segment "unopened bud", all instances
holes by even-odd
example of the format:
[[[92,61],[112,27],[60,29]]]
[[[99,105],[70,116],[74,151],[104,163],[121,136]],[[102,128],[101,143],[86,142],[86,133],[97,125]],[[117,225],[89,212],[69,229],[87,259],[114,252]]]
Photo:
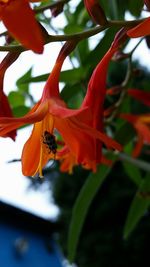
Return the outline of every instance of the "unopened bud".
[[[102,26],[107,24],[107,19],[105,15],[104,11],[98,1],[99,0],[84,0],[84,4],[86,8],[88,13],[91,17],[93,21],[97,24],[102,25]]]
[[[120,87],[122,86],[115,86],[111,88],[110,88],[106,91],[107,95],[116,95],[120,93],[122,88]]]

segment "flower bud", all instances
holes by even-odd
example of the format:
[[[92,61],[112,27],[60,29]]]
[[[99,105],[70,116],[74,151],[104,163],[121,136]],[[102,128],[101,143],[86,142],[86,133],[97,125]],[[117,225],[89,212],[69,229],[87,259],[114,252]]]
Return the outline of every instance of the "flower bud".
[[[87,10],[87,11],[93,20],[96,24],[103,25],[107,24],[107,21],[104,11],[100,5],[98,1],[99,0],[84,0],[84,4]]]
[[[115,86],[110,88],[106,91],[107,95],[116,95],[120,93],[122,88],[120,87],[122,86]]]

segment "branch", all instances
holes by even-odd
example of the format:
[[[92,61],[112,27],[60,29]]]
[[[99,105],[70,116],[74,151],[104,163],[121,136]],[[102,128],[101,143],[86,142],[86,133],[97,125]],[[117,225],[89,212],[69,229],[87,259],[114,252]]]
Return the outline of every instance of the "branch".
[[[77,33],[66,35],[47,35],[45,38],[45,44],[47,44],[53,42],[58,42],[71,40],[76,39],[74,40],[80,41],[84,39],[88,38],[97,34],[109,28],[114,27],[120,28],[123,27],[128,27],[135,26],[142,21],[143,21],[143,19],[141,20],[123,21],[108,21],[106,25],[104,26],[97,26],[87,30]],[[0,46],[0,51],[13,51],[22,52],[28,49],[25,48],[21,45],[8,45],[6,46]]]
[[[126,154],[122,153],[119,153],[118,155],[120,160],[122,161],[126,161],[138,167],[139,168],[145,170],[143,171],[147,171],[150,172],[150,164],[142,160],[136,159],[131,157]]]
[[[114,120],[112,119],[116,118],[120,110],[120,108],[127,94],[128,85],[132,77],[132,56],[137,47],[138,47],[143,40],[143,37],[136,45],[132,50],[131,52],[127,54],[128,56],[128,65],[126,75],[124,80],[120,85],[116,86],[119,87],[120,91],[120,95],[118,100],[107,109],[111,111],[111,116],[105,119],[105,123],[109,124]]]
[[[61,0],[57,1],[57,2],[45,5],[44,6],[36,7],[34,10],[36,14],[41,13],[46,10],[48,9],[52,9],[56,7],[61,6],[69,2],[71,0]]]

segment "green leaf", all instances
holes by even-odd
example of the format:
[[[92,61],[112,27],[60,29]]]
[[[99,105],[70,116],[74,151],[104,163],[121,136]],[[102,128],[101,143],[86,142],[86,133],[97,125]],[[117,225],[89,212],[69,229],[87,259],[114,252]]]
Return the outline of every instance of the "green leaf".
[[[73,24],[67,24],[64,29],[64,33],[67,34],[71,34],[73,33],[71,32],[76,33],[83,31],[83,27],[80,26],[76,24],[72,23]]]
[[[112,0],[114,1],[110,0],[109,1],[108,5],[110,6],[111,4],[111,10],[110,8],[111,15],[111,19],[117,19],[118,17],[118,9],[117,0]]]
[[[135,1],[131,0],[130,0],[128,4],[128,7],[131,14],[136,17],[139,17],[141,13],[143,5],[143,0],[133,0]]]
[[[109,167],[105,165],[100,165],[96,173],[91,173],[86,181],[79,194],[74,206],[69,230],[68,245],[68,258],[70,262],[73,262],[74,260],[77,247],[80,236],[81,231],[89,208],[91,203],[93,200],[96,194],[100,188],[102,184],[111,170],[111,167]],[[114,160],[116,156],[114,156],[110,159]]]
[[[107,30],[106,29],[104,37],[100,40],[98,44],[92,51],[88,53],[87,57],[85,58],[84,65],[86,66],[90,65],[91,69],[97,65],[95,64],[98,64],[104,55],[108,50],[114,38],[115,32],[116,34],[117,29],[113,28],[111,28]]]
[[[126,122],[124,123],[123,123],[117,131],[114,138],[115,140],[123,145],[125,145],[129,143],[135,135],[135,131],[133,127],[130,123]]]
[[[123,162],[123,166],[125,171],[130,179],[139,187],[140,186],[142,181],[142,177],[140,171],[136,166],[131,163]]]
[[[61,72],[60,77],[60,81],[63,82],[73,83],[78,82],[78,83],[86,77],[87,68],[86,70],[86,68],[77,68],[73,69],[64,71]]]
[[[139,188],[139,189],[134,198],[129,209],[129,210],[125,224],[124,231],[124,236],[125,240],[129,236],[136,226],[147,210],[150,204],[150,196],[149,198],[150,192],[150,172],[145,179],[144,179]]]
[[[85,39],[81,41],[77,47],[76,52],[77,50],[77,56],[81,66],[86,65],[84,64],[85,60],[89,54],[89,44],[87,39]]]
[[[76,96],[77,95],[81,94],[82,90],[82,88],[81,84],[77,84],[79,83],[73,85],[67,84],[66,84],[61,92],[61,96],[64,101],[69,104],[68,102],[72,99],[74,99]]]
[[[31,77],[32,72],[32,68],[30,68],[23,76],[18,79],[16,83],[17,85],[25,83],[23,82],[25,81]]]
[[[25,115],[25,114],[31,109],[25,106],[18,106],[14,108],[13,109],[13,115],[16,117],[21,117]]]
[[[9,101],[12,107],[16,107],[20,105],[23,105],[25,100],[24,96],[19,92],[17,91],[13,91],[9,93],[8,98]]]
[[[78,82],[86,77],[86,73],[87,69],[85,68],[74,68],[76,69],[71,69],[64,71],[61,72],[60,77],[60,82],[69,82],[71,83]],[[45,73],[47,74],[43,74],[38,76],[28,78],[27,76],[27,79],[23,79],[23,80],[19,82],[19,85],[28,83],[33,82],[45,82],[47,79],[49,75],[49,73]]]
[[[21,84],[21,85],[25,85],[25,84],[33,82],[33,83],[40,82],[45,82],[47,79],[49,75],[49,73],[45,73],[47,74],[44,74],[33,77],[28,78],[22,81],[22,84],[20,82],[19,85]]]
[[[16,84],[20,92],[21,91],[28,92],[29,90],[29,85],[26,83],[25,82],[26,80],[30,80],[32,73],[32,68],[30,68],[25,74],[16,81]]]

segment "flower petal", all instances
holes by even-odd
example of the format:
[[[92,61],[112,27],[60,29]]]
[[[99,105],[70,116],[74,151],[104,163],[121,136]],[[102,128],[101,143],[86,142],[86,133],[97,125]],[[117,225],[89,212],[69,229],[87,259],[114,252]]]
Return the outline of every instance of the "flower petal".
[[[84,4],[89,14],[93,20],[95,22],[100,25],[104,25],[108,22],[107,21],[104,11],[99,3],[99,1],[97,0],[84,0]]]
[[[42,120],[46,115],[48,111],[48,105],[47,101],[44,103],[39,104],[40,102],[35,105],[25,116],[18,118],[8,117],[4,117],[0,118],[0,136],[4,136],[9,132],[22,126],[25,124],[28,124],[38,122]]]
[[[25,144],[23,148],[22,154],[21,159],[22,157],[22,171],[25,176],[32,176],[35,172],[38,166],[40,157],[41,138],[41,123],[36,123],[34,126],[33,130],[31,135]]]
[[[22,155],[21,160],[22,158],[22,171],[25,176],[32,176],[36,174],[38,172],[42,173],[42,169],[45,165],[47,162],[49,157],[48,153],[44,153],[44,151],[40,151],[43,149],[41,142],[42,136],[42,122],[40,122],[35,124],[31,135],[25,144],[23,148]],[[42,152],[42,156],[41,154]]]
[[[135,27],[127,31],[127,35],[130,37],[135,38],[143,36],[150,35],[150,17],[149,17]]]
[[[80,129],[80,127],[76,127],[76,126],[72,121],[71,119],[65,119],[55,118],[55,125],[58,130],[62,136],[71,153],[77,158],[78,163],[80,163],[85,159],[90,159],[94,158],[94,154],[95,150],[94,151],[93,146],[92,137],[91,140],[84,130]]]
[[[77,128],[82,130],[85,131],[88,135],[98,139],[102,141],[100,142],[103,142],[107,147],[115,149],[119,151],[123,150],[122,149],[122,146],[117,142],[110,137],[109,137],[105,134],[101,132],[96,129],[92,128],[85,124],[74,119],[73,122],[75,124]]]
[[[142,90],[136,89],[128,89],[128,94],[133,97],[137,100],[138,100],[147,106],[150,106],[150,92],[146,92]]]
[[[139,132],[137,132],[137,141],[134,148],[132,152],[132,156],[134,157],[138,157],[140,155],[143,145],[144,140],[143,139],[143,135]]]
[[[8,116],[12,117],[13,116],[11,108],[9,103],[8,100],[7,96],[3,93],[3,91],[1,92],[0,101],[0,117],[5,116],[3,115]],[[14,141],[15,139],[17,134],[15,130],[9,132],[4,136],[12,138]]]
[[[135,125],[135,127],[139,133],[143,135],[143,137],[144,141],[150,144],[150,127],[143,123],[139,120]]]
[[[13,37],[21,42],[26,48],[31,49],[35,52],[38,53],[42,53],[43,51],[43,38],[41,30],[34,16],[34,12],[33,11],[30,7],[28,2],[25,0],[10,0],[9,2],[4,5],[6,6],[2,6],[1,18],[4,24],[10,33]]]
[[[61,134],[65,142],[68,146],[70,151],[78,158],[78,162],[81,163],[87,159],[86,161],[95,161],[96,163],[96,151],[95,147],[96,143],[96,139],[100,139],[100,141],[104,143],[109,147],[114,148],[120,150],[122,149],[121,145],[116,142],[109,137],[93,128],[92,128],[85,124],[81,122],[78,122],[77,118],[63,119],[64,120],[57,118],[55,120],[56,127]]]
[[[77,116],[78,115],[82,117],[82,118],[87,117],[90,119],[92,115],[88,107],[84,107],[79,109],[70,109],[66,107],[61,106],[58,102],[50,102],[49,109],[49,113],[50,113],[54,116],[56,116],[62,118],[68,118],[73,116]]]

